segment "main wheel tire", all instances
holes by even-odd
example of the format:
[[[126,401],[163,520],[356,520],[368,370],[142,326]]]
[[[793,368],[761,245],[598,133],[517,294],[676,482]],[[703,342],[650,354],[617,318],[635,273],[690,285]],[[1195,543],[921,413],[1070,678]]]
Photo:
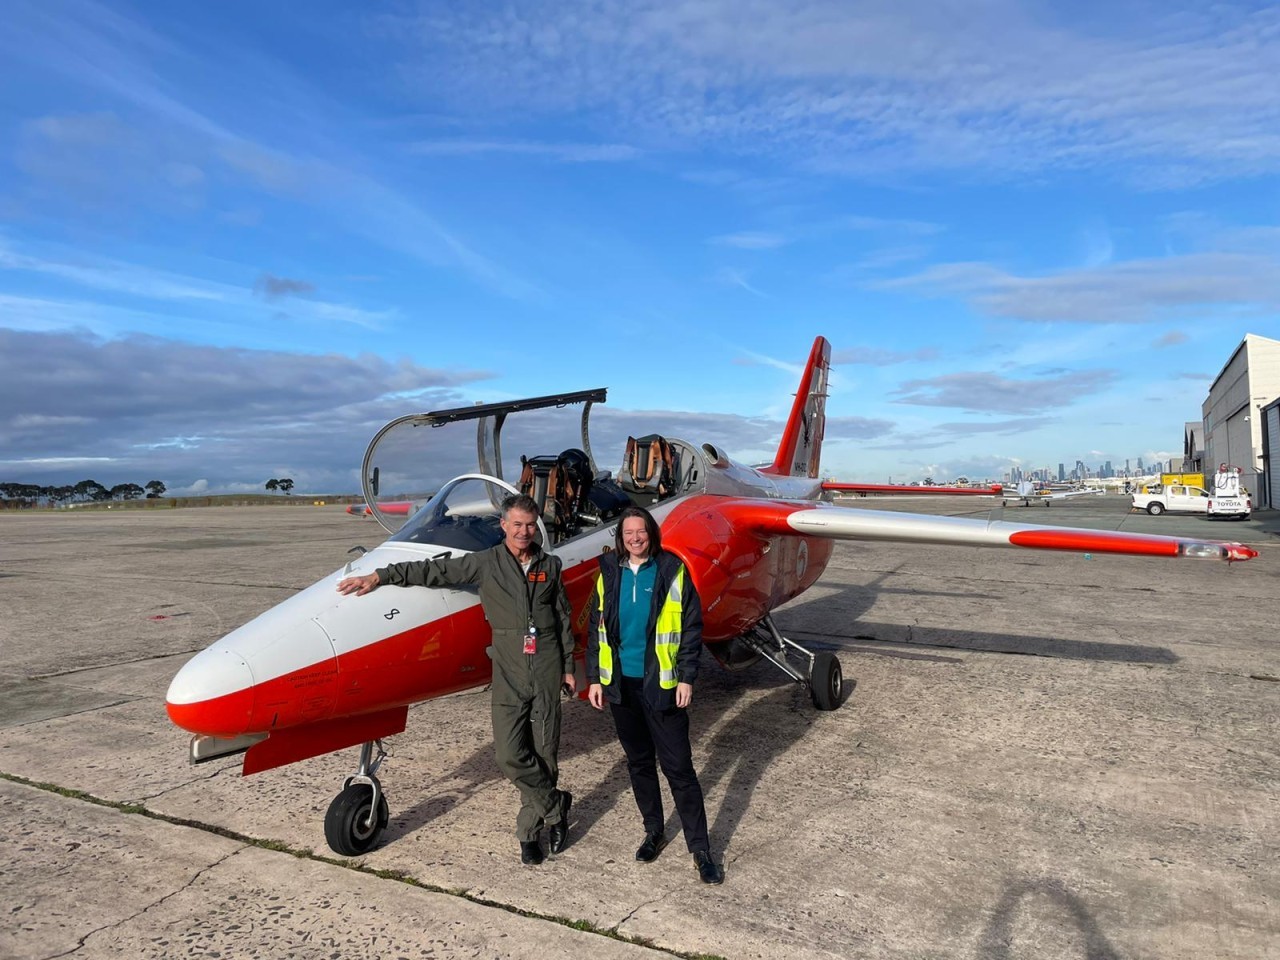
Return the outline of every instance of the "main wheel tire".
[[[389,820],[389,811],[385,796],[379,791],[378,808],[373,823],[369,823],[373,792],[371,785],[361,783],[347,785],[333,800],[326,813],[324,827],[326,841],[334,852],[344,856],[357,856],[368,852],[375,846]]]
[[[834,654],[825,651],[815,654],[810,676],[811,697],[816,708],[821,711],[831,711],[840,707],[843,690],[843,681],[840,663]]]
[[[1147,511],[1150,515],[1157,516],[1164,512],[1164,508],[1163,505],[1157,502],[1152,502],[1147,507]]]

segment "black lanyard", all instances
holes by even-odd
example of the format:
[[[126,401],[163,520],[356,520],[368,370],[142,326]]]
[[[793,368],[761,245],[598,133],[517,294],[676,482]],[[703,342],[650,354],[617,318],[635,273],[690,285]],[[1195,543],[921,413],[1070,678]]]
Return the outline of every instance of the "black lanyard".
[[[511,555],[525,582],[525,591],[527,606],[527,626],[532,629],[534,625],[533,600],[537,587],[537,581],[532,577],[537,556],[531,557],[528,570],[523,568],[515,554]]]

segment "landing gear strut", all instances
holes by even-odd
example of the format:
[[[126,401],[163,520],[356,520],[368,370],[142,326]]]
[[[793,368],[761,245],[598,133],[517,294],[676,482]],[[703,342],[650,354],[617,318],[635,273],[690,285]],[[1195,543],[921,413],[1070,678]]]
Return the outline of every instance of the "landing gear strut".
[[[389,819],[388,806],[379,781],[375,774],[387,755],[381,740],[362,744],[358,772],[345,781],[344,788],[333,800],[326,813],[324,825],[325,838],[332,850],[343,856],[357,856],[368,852],[375,846]],[[372,756],[376,745],[377,757]]]
[[[741,637],[742,641],[756,653],[767,659],[798,683],[808,688],[815,707],[822,711],[833,711],[841,705],[843,690],[842,670],[837,657],[828,651],[812,652],[780,634],[770,616],[765,616],[756,627]],[[788,656],[800,656],[807,660],[807,671],[794,667]]]

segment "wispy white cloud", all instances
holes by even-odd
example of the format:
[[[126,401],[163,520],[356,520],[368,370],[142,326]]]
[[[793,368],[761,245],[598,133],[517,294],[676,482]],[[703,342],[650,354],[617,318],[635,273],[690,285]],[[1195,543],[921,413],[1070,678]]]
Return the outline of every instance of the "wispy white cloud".
[[[931,361],[940,357],[937,348],[925,347],[910,351],[899,351],[880,348],[864,347],[852,347],[837,350],[832,353],[831,360],[833,364],[884,366],[908,362]]]
[[[627,161],[640,156],[640,151],[633,147],[621,144],[550,143],[519,141],[435,140],[415,142],[408,147],[409,151],[420,155],[465,156],[480,154],[508,154],[546,159],[566,163],[605,163]]]
[[[84,181],[90,195],[109,197],[112,179],[155,185],[158,177],[138,178],[136,154],[143,154],[145,167],[190,191],[204,181],[193,176],[203,162],[237,173],[264,191],[294,202],[304,203],[376,243],[441,268],[461,270],[497,293],[516,299],[537,299],[538,287],[478,251],[421,206],[417,199],[384,183],[368,169],[368,159],[318,135],[311,138],[324,152],[313,156],[261,142],[234,128],[241,114],[230,114],[225,124],[212,115],[216,109],[191,106],[178,92],[173,77],[201,58],[196,50],[178,47],[139,20],[90,0],[74,0],[56,13],[28,3],[17,8],[0,34],[0,53],[24,62],[41,75],[51,73],[129,111],[128,124],[111,112],[74,118],[44,118],[30,128],[41,141],[19,158],[29,173],[65,181]],[[316,129],[330,126],[325,110],[337,115],[339,108],[303,91],[304,85],[277,64],[256,64],[271,76],[277,112],[286,116],[308,116]],[[69,137],[93,142],[96,152],[87,154],[66,148]]]
[[[1138,323],[1158,319],[1168,314],[1213,305],[1255,309],[1280,305],[1280,262],[1268,256],[1228,253],[1199,253],[1155,259],[1130,260],[1102,267],[1043,276],[1016,276],[986,263],[951,263],[934,266],[911,276],[874,282],[881,289],[915,289],[932,296],[962,296],[987,315],[1021,320]]]
[[[716,272],[715,277],[718,282],[741,289],[757,297],[769,300],[769,295],[752,285],[744,272],[733,268],[723,267]]]
[[[1055,408],[1108,387],[1117,380],[1117,373],[1109,370],[1078,370],[1054,376],[1018,380],[990,373],[966,372],[906,381],[895,392],[894,402],[922,406],[950,407],[980,412],[1032,413]]]
[[[746,153],[784,156],[825,171],[880,175],[963,168],[991,177],[1047,169],[1088,169],[1118,164],[1143,187],[1183,184],[1276,170],[1280,163],[1280,103],[1270,94],[1280,37],[1280,10],[1272,6],[1135,10],[1103,21],[1077,17],[1075,23],[1011,0],[933,5],[927,18],[888,0],[853,5],[833,0],[782,5],[768,0],[701,0],[581,1],[509,8],[478,19],[465,9],[430,3],[414,15],[379,18],[385,32],[406,38],[403,69],[411,84],[481,108],[595,116],[597,128],[634,130],[651,141],[727,147]]]
[[[51,259],[20,253],[0,239],[0,269],[45,274],[86,287],[150,299],[175,301],[190,300],[230,303],[244,300],[244,291],[226,284],[175,275],[164,271],[111,260],[75,261]]]
[[[199,304],[207,303],[231,307],[256,308],[253,291],[272,301],[285,293],[309,293],[315,288],[305,281],[295,281],[261,274],[251,288],[203,278],[177,274],[128,262],[71,253],[58,258],[32,255],[17,250],[0,237],[0,270],[21,271],[51,276],[89,289],[162,302]],[[353,324],[371,329],[380,329],[399,315],[395,310],[373,311],[346,304],[309,298],[292,302],[291,309],[296,313],[322,320]],[[107,320],[111,312],[88,304],[38,298],[0,297],[0,308],[7,306],[16,313],[40,314],[49,319],[60,311],[67,316],[94,317],[99,324]]]
[[[708,242],[714,245],[749,250],[762,250],[779,248],[788,244],[790,240],[781,234],[760,232],[744,232],[711,237]]]

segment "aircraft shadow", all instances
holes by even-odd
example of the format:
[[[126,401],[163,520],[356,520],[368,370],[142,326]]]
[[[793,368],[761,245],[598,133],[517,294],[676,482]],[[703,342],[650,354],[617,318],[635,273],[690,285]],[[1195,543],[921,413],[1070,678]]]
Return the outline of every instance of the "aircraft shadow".
[[[910,589],[886,586],[887,581],[900,570],[902,565],[883,571],[867,584],[849,584],[836,593],[794,604],[774,616],[780,632],[813,650],[848,650],[906,659],[934,658],[938,655],[913,653],[904,648],[971,651],[1125,663],[1171,665],[1181,660],[1170,648],[1136,643],[1113,643],[1028,635],[984,633],[974,631],[867,622],[861,619],[872,609],[879,594],[999,600],[999,595]],[[842,625],[840,629],[822,629],[828,621]],[[831,609],[838,611],[838,621],[832,620]]]
[[[779,627],[786,635],[793,636],[813,650],[847,650],[908,659],[917,659],[928,656],[911,652],[907,648],[917,648],[1025,655],[1062,659],[1124,663],[1172,665],[1182,659],[1168,648],[1137,643],[1116,643],[1024,635],[959,632],[938,628],[908,627],[906,639],[886,639],[903,631],[902,625],[859,622],[857,633],[840,634]]]
[[[904,659],[937,658],[937,654],[909,653],[910,649],[941,650],[969,650],[980,653],[1002,653],[1075,660],[1105,660],[1112,663],[1178,664],[1180,657],[1167,647],[1135,643],[1117,644],[1091,640],[1068,640],[1061,637],[1012,634],[983,634],[978,631],[863,621],[881,594],[904,594],[914,596],[958,596],[965,599],[1001,599],[995,594],[902,589],[884,585],[900,568],[884,571],[868,584],[851,584],[836,593],[794,604],[774,616],[778,630],[812,650],[843,650]]]

